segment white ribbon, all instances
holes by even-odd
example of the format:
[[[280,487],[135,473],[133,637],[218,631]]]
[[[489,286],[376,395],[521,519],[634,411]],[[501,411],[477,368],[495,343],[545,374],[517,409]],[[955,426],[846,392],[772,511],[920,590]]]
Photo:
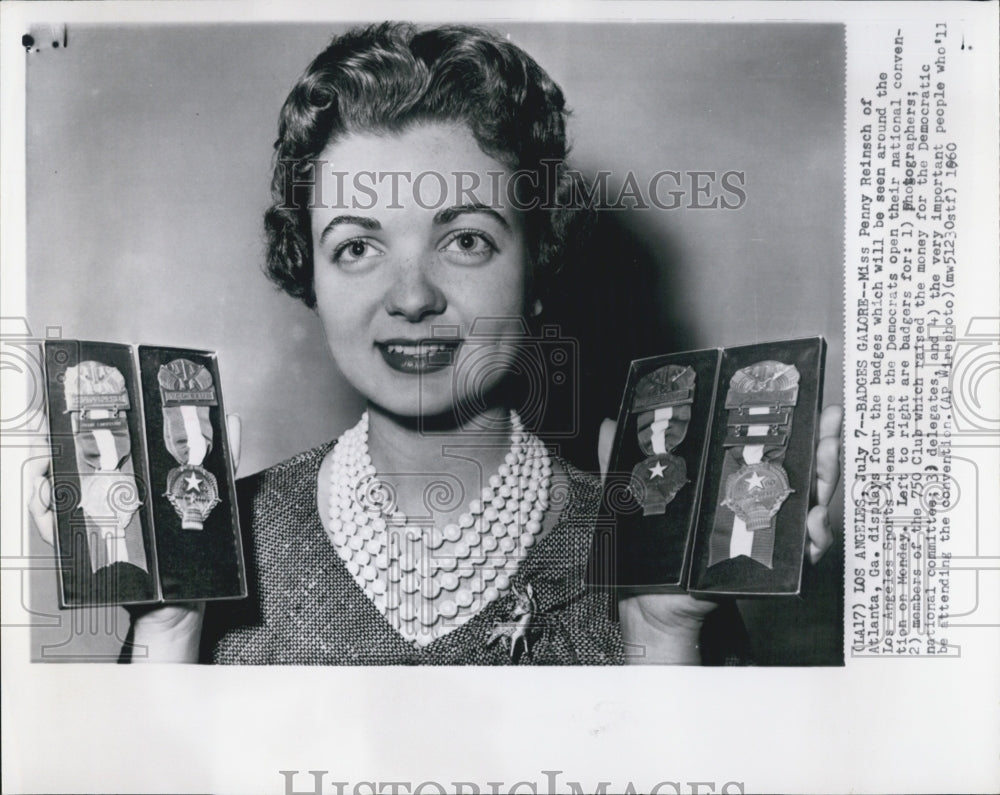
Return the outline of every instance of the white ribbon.
[[[752,551],[754,532],[747,529],[746,524],[739,516],[735,516],[730,541],[730,558],[734,558],[740,555],[752,556]],[[743,459],[746,464],[756,464],[762,461],[764,449],[764,445],[746,445],[743,449]],[[747,436],[767,436],[769,429],[769,425],[748,425]],[[767,414],[771,410],[767,407],[751,407],[747,410],[750,415],[759,414]]]
[[[672,407],[657,408],[654,413],[654,420],[651,424],[652,437],[651,441],[653,453],[657,455],[662,455],[667,453],[665,436],[670,421],[673,416]]]
[[[203,461],[208,452],[206,441],[203,435],[198,415],[198,407],[193,405],[181,405],[180,411],[188,443],[188,464],[199,466]]]

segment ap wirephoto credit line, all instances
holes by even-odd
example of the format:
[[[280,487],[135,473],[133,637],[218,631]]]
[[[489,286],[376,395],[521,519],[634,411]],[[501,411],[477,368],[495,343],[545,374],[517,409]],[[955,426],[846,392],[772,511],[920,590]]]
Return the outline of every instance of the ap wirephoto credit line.
[[[982,522],[995,498],[992,486],[1000,418],[996,416],[995,372],[997,360],[996,269],[976,269],[974,240],[980,197],[967,173],[978,169],[973,155],[980,126],[957,111],[976,81],[973,57],[978,40],[960,20],[887,25],[865,31],[866,56],[849,60],[857,88],[848,107],[848,273],[845,310],[849,374],[846,457],[853,474],[848,513],[847,554],[850,653],[852,657],[896,655],[961,655],[968,630],[995,624],[995,604],[988,596],[996,568],[995,528]]]

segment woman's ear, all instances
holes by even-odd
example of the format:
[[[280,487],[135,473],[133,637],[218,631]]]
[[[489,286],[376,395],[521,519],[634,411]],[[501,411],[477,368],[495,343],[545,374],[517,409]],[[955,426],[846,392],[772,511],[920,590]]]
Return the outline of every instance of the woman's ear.
[[[543,307],[541,299],[536,299],[532,306],[532,317],[538,317],[542,313]]]

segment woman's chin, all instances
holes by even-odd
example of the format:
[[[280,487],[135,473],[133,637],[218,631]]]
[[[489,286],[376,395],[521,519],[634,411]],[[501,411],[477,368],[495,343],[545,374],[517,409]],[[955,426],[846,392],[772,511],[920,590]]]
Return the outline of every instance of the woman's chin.
[[[456,403],[450,395],[438,397],[423,395],[413,400],[402,400],[396,395],[391,399],[382,401],[370,400],[369,404],[377,412],[391,417],[405,424],[415,424],[426,430],[464,428],[472,432],[488,432],[506,429],[510,414],[500,406],[473,401]]]
[[[463,426],[478,430],[495,430],[498,425],[507,423],[508,413],[502,407],[508,404],[499,388],[502,379],[481,378],[471,393],[466,387],[470,384],[459,382],[452,367],[444,371],[420,376],[399,377],[395,375],[370,384],[368,389],[361,390],[376,411],[410,423],[420,421],[427,427],[446,427]]]

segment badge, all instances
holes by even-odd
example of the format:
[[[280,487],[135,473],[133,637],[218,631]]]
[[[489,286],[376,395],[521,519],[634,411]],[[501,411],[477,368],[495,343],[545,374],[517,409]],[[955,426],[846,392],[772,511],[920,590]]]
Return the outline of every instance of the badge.
[[[218,405],[213,380],[210,372],[203,366],[187,359],[179,358],[161,366],[158,372],[158,381],[164,407],[180,406],[184,405],[213,406]]]
[[[73,415],[75,430],[86,431],[98,429],[121,430],[127,427],[123,411],[129,409],[130,405],[124,378],[117,368],[100,362],[89,360],[70,367],[65,371],[64,384],[67,412],[80,412]]]
[[[695,383],[695,372],[690,366],[666,365],[642,377],[635,388],[630,412],[637,413],[654,410],[658,408],[688,404],[692,403]]]
[[[180,466],[169,470],[165,495],[170,501],[181,520],[183,529],[202,530],[204,523],[212,509],[221,502],[216,477],[201,465],[213,446],[213,432],[209,411],[217,402],[213,378],[207,368],[187,359],[179,358],[161,366],[157,374],[163,406],[164,440],[167,449]]]
[[[750,405],[793,406],[797,403],[798,387],[800,375],[795,365],[772,360],[765,360],[738,370],[731,378],[726,400],[726,408],[730,409]]]
[[[690,366],[666,365],[650,372],[641,378],[634,389],[630,412],[637,415],[635,420],[638,445],[646,458],[633,467],[629,488],[636,501],[643,507],[643,515],[662,515],[679,490],[688,482],[685,461],[671,452],[684,440],[690,420],[695,384],[695,372]]]
[[[630,484],[630,489],[637,502],[643,506],[643,515],[661,515],[682,487],[689,482],[686,476],[686,465],[683,459],[673,454],[664,454],[647,458],[640,462],[633,468]]]
[[[88,359],[66,369],[63,382],[67,411],[71,413],[77,469],[80,480],[80,507],[87,531],[87,541],[92,572],[116,563],[131,563],[145,570],[145,556],[131,560],[126,541],[126,530],[132,528],[133,537],[141,534],[135,515],[140,505],[131,457],[131,442],[126,413],[130,405],[125,379],[117,367]]]
[[[789,485],[787,475],[782,467],[768,462],[761,462],[743,466],[728,478],[725,489],[725,497],[721,505],[734,512],[746,525],[746,529],[751,532],[770,528],[771,520],[777,513],[787,496],[793,492]]]
[[[211,472],[198,465],[187,464],[171,469],[168,474],[166,496],[181,519],[182,529],[195,530],[202,530],[204,522],[213,508],[220,503],[217,480]]]

